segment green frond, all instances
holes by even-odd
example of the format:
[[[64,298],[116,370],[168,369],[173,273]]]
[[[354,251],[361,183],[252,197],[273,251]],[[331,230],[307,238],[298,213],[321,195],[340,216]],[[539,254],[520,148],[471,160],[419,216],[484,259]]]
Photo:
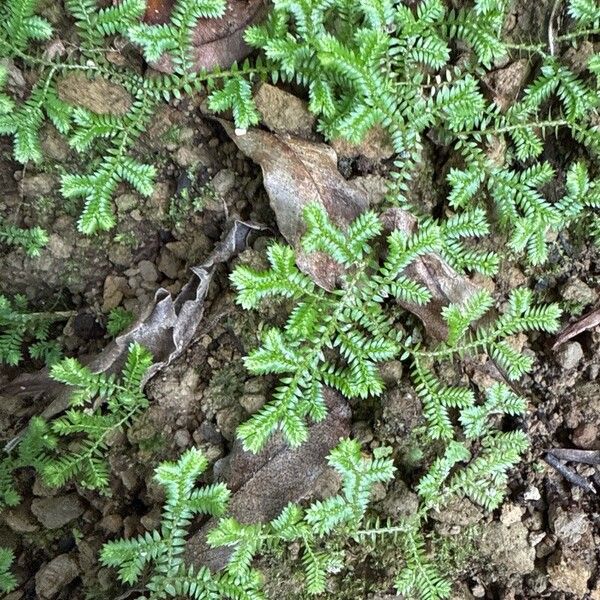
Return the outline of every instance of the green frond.
[[[0,592],[9,593],[17,587],[17,580],[10,570],[12,563],[14,560],[14,554],[12,550],[4,547],[0,547]]]

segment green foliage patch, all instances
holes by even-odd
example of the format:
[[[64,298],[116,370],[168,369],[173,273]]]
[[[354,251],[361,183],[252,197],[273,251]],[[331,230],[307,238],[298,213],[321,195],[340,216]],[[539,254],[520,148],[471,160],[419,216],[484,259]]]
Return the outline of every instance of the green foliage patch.
[[[155,479],[165,489],[166,497],[161,528],[136,538],[106,543],[101,553],[101,563],[118,569],[120,581],[132,585],[144,578],[148,600],[177,596],[196,599],[213,597],[237,599],[263,599],[261,574],[251,567],[256,555],[281,551],[295,541],[303,545],[302,563],[306,579],[306,590],[310,595],[324,592],[327,570],[340,563],[339,552],[323,549],[324,540],[336,533],[346,536],[362,523],[374,483],[390,481],[394,468],[387,448],[376,449],[373,459],[362,457],[359,443],[344,439],[330,454],[329,461],[342,478],[342,489],[339,495],[313,503],[307,510],[296,504],[289,504],[276,519],[266,524],[243,524],[230,517],[222,517],[206,538],[211,547],[229,546],[233,550],[225,568],[215,574],[205,567],[195,568],[185,563],[184,556],[187,530],[194,515],[205,514],[221,517],[225,513],[230,493],[223,483],[194,489],[195,480],[207,468],[207,461],[199,450],[192,449],[185,452],[176,463],[163,463],[157,468]]]
[[[15,506],[21,499],[14,481],[14,471],[26,467],[32,467],[39,473],[46,484],[52,487],[60,487],[74,479],[83,487],[107,492],[109,488],[109,474],[106,451],[116,433],[131,424],[133,418],[148,407],[148,401],[141,388],[141,382],[152,361],[152,355],[139,344],[131,344],[125,365],[119,377],[102,373],[94,373],[75,359],[67,358],[53,365],[51,372],[53,379],[75,388],[70,397],[70,405],[65,414],[49,422],[39,417],[33,418],[18,445],[0,461],[0,505]]]

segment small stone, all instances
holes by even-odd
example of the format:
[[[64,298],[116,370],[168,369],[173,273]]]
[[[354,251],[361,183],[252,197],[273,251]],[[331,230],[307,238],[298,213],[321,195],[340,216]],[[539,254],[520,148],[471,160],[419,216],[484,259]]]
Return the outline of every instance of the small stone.
[[[79,574],[79,569],[77,563],[68,554],[63,554],[56,557],[41,569],[35,576],[36,590],[37,595],[42,599],[49,599],[54,597],[61,590],[75,579]]]
[[[158,270],[153,262],[146,260],[142,260],[138,265],[139,272],[143,280],[150,283],[154,283],[158,280],[159,276]]]
[[[103,303],[102,308],[103,312],[107,312],[116,307],[120,304],[124,295],[122,290],[128,288],[127,278],[115,276],[113,274],[106,277],[104,284],[103,297]]]
[[[232,408],[226,408],[218,412],[216,418],[218,428],[224,438],[229,441],[233,441],[235,438],[235,432],[240,423],[247,419],[247,415],[235,407]]]
[[[529,545],[527,528],[520,522],[507,526],[497,522],[492,522],[483,529],[479,544],[480,552],[483,558],[492,562],[500,571],[504,571],[513,575],[525,575],[533,571],[535,566],[535,549]]]
[[[126,469],[119,473],[122,482],[125,488],[130,491],[134,490],[138,484],[138,472],[135,467],[131,467]]]
[[[381,204],[384,200],[389,190],[389,180],[382,176],[373,174],[369,174],[367,175],[353,178],[352,182],[362,193],[366,198],[371,207]]]
[[[263,394],[253,394],[249,393],[242,396],[239,401],[242,406],[248,414],[254,414],[263,407],[266,402],[266,396]]]
[[[206,150],[200,146],[192,148],[185,146],[180,146],[176,152],[174,159],[179,166],[186,168],[192,168],[200,164],[204,166],[210,166],[210,160],[206,155]]]
[[[189,244],[183,241],[178,241],[174,242],[170,242],[165,245],[167,249],[173,253],[178,259],[182,260],[186,260],[190,255],[190,248]]]
[[[383,127],[376,125],[367,132],[362,142],[355,144],[341,138],[336,139],[331,142],[332,147],[340,157],[354,158],[359,156],[363,156],[368,159],[374,161],[386,160],[394,154],[394,151],[389,134]]]
[[[45,484],[42,478],[38,475],[35,479],[33,486],[32,491],[35,496],[44,497],[51,497],[57,495],[57,489],[49,486]]]
[[[584,356],[581,345],[577,342],[568,342],[559,349],[556,356],[558,364],[564,369],[567,370],[575,368]]]
[[[475,598],[484,598],[486,593],[484,588],[481,584],[477,584],[471,589],[472,593]]]
[[[194,442],[198,444],[205,443],[222,444],[223,439],[214,424],[210,421],[204,420],[193,434]]]
[[[163,248],[160,254],[160,257],[158,263],[158,270],[171,279],[176,279],[180,266],[180,262],[167,248]]]
[[[572,438],[573,442],[577,447],[588,450],[595,450],[600,449],[600,435],[597,424],[588,422],[580,425],[573,431]]]
[[[536,486],[530,485],[526,490],[524,494],[524,499],[527,501],[537,501],[541,499],[541,495],[539,490]]]
[[[515,523],[521,522],[524,511],[523,508],[515,504],[507,503],[502,508],[500,518],[500,522],[507,526],[509,526]]]
[[[22,534],[27,533],[31,533],[37,530],[38,528],[37,524],[33,521],[32,517],[23,504],[17,506],[19,507],[4,510],[2,516],[5,522],[14,532]]]
[[[176,431],[173,437],[175,444],[180,448],[185,448],[189,445],[191,441],[191,437],[189,433],[186,429],[181,429]]]
[[[231,169],[221,169],[214,177],[211,183],[216,193],[219,197],[223,198],[236,186],[236,175]]]
[[[273,85],[263,83],[259,88],[254,97],[255,104],[264,124],[272,131],[276,133],[288,133],[306,138],[311,136],[316,118],[308,110],[307,103],[293,95]]]
[[[161,515],[160,510],[156,509],[141,517],[140,522],[143,527],[148,531],[154,531],[160,527],[161,519]]]
[[[385,363],[380,367],[380,371],[382,379],[387,386],[394,386],[398,384],[402,377],[403,371],[403,367],[402,362],[397,360],[393,360]]]
[[[101,77],[90,79],[81,74],[72,73],[59,79],[57,86],[59,98],[69,104],[83,107],[95,113],[101,114],[124,115],[129,111],[132,103],[132,97],[123,86]]]
[[[36,198],[42,196],[51,194],[54,189],[58,184],[57,178],[53,175],[46,173],[37,174],[25,177],[19,184],[20,191],[25,197],[32,198]]]
[[[577,279],[570,281],[562,287],[561,294],[565,301],[578,304],[585,306],[595,303],[598,296],[597,292],[589,287],[581,280]]]
[[[44,156],[51,160],[58,162],[64,162],[67,158],[70,150],[69,146],[64,139],[53,126],[49,126],[43,129],[40,141]]]
[[[132,263],[133,255],[131,248],[123,244],[112,244],[109,250],[108,258],[114,265],[122,267],[130,265]]]
[[[493,99],[494,103],[503,110],[515,100],[530,70],[529,61],[525,59],[521,59],[514,62],[503,68],[499,69],[487,74],[485,81],[495,93]]]
[[[103,517],[99,524],[100,527],[105,531],[110,534],[115,534],[119,533],[123,525],[123,521],[120,515],[116,514],[110,514]]]
[[[575,558],[568,561],[560,550],[551,557],[548,563],[547,571],[550,584],[560,591],[572,594],[577,598],[584,598],[588,592],[588,582],[592,575],[592,571],[588,564],[582,560]]]
[[[66,242],[65,238],[57,234],[50,234],[47,248],[50,253],[54,257],[58,259],[66,259],[71,256],[73,251],[73,247]]]
[[[554,517],[551,523],[554,531],[560,540],[562,545],[568,547],[577,544],[590,528],[590,524],[586,514],[580,511],[566,511],[559,507],[555,512]]]
[[[67,495],[44,498],[37,498],[32,501],[31,505],[31,509],[33,513],[46,529],[57,529],[79,517],[83,514],[84,508],[76,494],[69,494]]]
[[[139,203],[139,198],[134,194],[129,193],[125,194],[121,194],[115,198],[115,203],[119,212],[124,213],[136,207]]]

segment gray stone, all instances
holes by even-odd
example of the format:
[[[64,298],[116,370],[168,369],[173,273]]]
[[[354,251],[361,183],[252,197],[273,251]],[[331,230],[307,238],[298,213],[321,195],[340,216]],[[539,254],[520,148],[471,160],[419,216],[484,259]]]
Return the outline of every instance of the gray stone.
[[[577,598],[584,598],[588,592],[588,582],[592,575],[592,569],[584,560],[574,557],[570,559],[564,555],[561,551],[557,551],[551,558],[548,563],[547,571],[550,584],[560,591],[572,594]]]
[[[568,370],[576,367],[584,356],[581,346],[578,342],[568,342],[559,349],[557,353],[557,361],[562,368]]]
[[[102,311],[107,312],[116,307],[121,303],[124,295],[124,290],[128,287],[127,278],[112,275],[106,277],[104,284]]]
[[[223,197],[227,195],[236,185],[236,175],[231,169],[222,169],[216,174],[211,183],[218,196]]]
[[[68,494],[68,495],[45,498],[37,498],[32,501],[31,508],[32,512],[42,524],[48,529],[57,529],[77,518],[83,514],[84,508],[76,494]]]
[[[367,132],[362,142],[355,144],[341,138],[332,141],[331,146],[339,156],[351,158],[361,156],[373,161],[378,161],[390,158],[394,153],[394,151],[389,134],[383,127],[377,125]]]
[[[143,280],[147,282],[153,283],[158,280],[159,274],[155,264],[150,261],[146,260],[142,260],[138,265],[139,272]]]
[[[139,202],[139,198],[135,194],[128,193],[122,194],[115,198],[115,203],[119,212],[123,213],[128,211],[132,209],[137,206]]]
[[[21,192],[25,197],[32,198],[50,194],[58,185],[58,181],[56,177],[47,173],[40,173],[35,175],[27,176],[18,184]]]
[[[55,596],[78,576],[79,570],[77,563],[68,554],[62,554],[53,559],[38,572],[35,577],[36,589],[37,595],[42,599],[49,599]]]
[[[119,533],[123,525],[123,521],[120,515],[116,514],[108,514],[102,518],[99,524],[101,528],[105,531],[110,534],[114,534]]]
[[[589,530],[590,524],[586,514],[580,511],[566,511],[561,508],[557,508],[552,519],[552,526],[556,534],[560,540],[563,546],[572,546],[578,543],[581,539]]]
[[[383,364],[380,369],[381,376],[384,382],[388,386],[394,386],[398,384],[402,377],[403,371],[403,366],[401,361],[393,360],[395,361],[390,361]]]
[[[176,279],[180,266],[180,261],[170,251],[165,248],[161,252],[160,257],[158,263],[158,270],[171,279]]]
[[[180,166],[186,168],[192,168],[198,165],[209,167],[212,161],[205,148],[198,146],[193,147],[181,146],[176,152],[174,158],[175,162]]]
[[[276,133],[288,133],[304,137],[311,137],[316,117],[308,111],[307,103],[293,95],[279,88],[264,82],[253,97],[258,111],[261,115],[263,123],[272,131]]]
[[[63,237],[57,234],[50,234],[48,244],[48,249],[52,255],[56,258],[61,259],[66,259],[71,256],[73,251],[73,247],[68,244]]]
[[[528,531],[521,521],[508,526],[494,521],[483,529],[479,544],[480,554],[483,559],[488,560],[497,567],[500,572],[506,572],[512,575],[525,575],[533,571],[535,566],[535,549],[530,546],[528,539]]]
[[[597,292],[586,285],[583,281],[577,279],[569,282],[562,287],[561,294],[563,299],[569,302],[585,305],[593,304],[596,300],[598,296]]]
[[[245,410],[246,410],[248,414],[254,414],[263,407],[266,402],[266,396],[260,393],[256,394],[252,393],[245,393],[240,399],[240,403]]]
[[[57,162],[62,162],[67,159],[70,149],[66,141],[53,126],[48,126],[42,131],[41,142],[43,153],[46,157]]]
[[[176,445],[180,448],[185,448],[189,445],[191,441],[191,437],[189,432],[185,429],[179,429],[174,434],[173,439]]]
[[[38,528],[37,524],[33,521],[31,514],[25,508],[24,503],[14,508],[4,510],[2,516],[6,524],[12,530],[17,533],[23,534],[24,533],[31,533],[37,530]]]
[[[59,98],[70,104],[83,107],[95,113],[103,114],[124,115],[129,111],[132,101],[131,96],[123,86],[102,78],[89,79],[82,74],[72,73],[61,78],[57,85]]]

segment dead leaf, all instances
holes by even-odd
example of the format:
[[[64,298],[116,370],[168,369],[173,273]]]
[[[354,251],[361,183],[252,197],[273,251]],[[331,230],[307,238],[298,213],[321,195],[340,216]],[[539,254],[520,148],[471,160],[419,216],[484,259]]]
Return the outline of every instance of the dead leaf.
[[[194,32],[193,40],[194,70],[212,70],[216,68],[228,68],[232,63],[242,60],[253,50],[244,42],[243,35],[246,28],[263,20],[269,9],[268,5],[262,0],[229,0],[224,16],[219,19],[208,18],[199,20]],[[160,24],[168,22],[174,4],[174,0],[150,0],[147,5],[144,21],[150,24]],[[173,73],[173,65],[169,56],[165,56],[151,66],[157,70],[166,73]]]
[[[215,465],[215,474],[217,479],[226,481],[228,488],[233,492],[227,514],[244,523],[267,522],[278,516],[284,507],[291,502],[298,502],[314,494],[316,480],[330,473],[326,458],[342,437],[348,437],[350,429],[350,408],[340,394],[329,388],[324,388],[324,395],[328,408],[328,415],[323,421],[309,425],[309,440],[297,448],[292,449],[279,436],[271,440],[260,454],[245,452],[237,439],[231,452],[224,460],[225,464]],[[213,549],[208,547],[205,541],[206,535],[216,524],[216,519],[210,519],[187,543],[187,559],[191,564],[207,566],[214,570],[223,569],[233,549],[226,547]]]
[[[301,238],[305,230],[302,214],[306,205],[315,202],[323,204],[333,222],[340,227],[345,227],[369,207],[365,196],[337,171],[337,155],[329,146],[284,134],[273,134],[257,129],[248,130],[244,135],[236,135],[232,124],[223,120],[218,120],[241,151],[262,167],[264,185],[269,195],[271,206],[275,214],[279,230],[284,237],[298,252],[298,265],[322,287],[331,291],[336,287],[336,281],[341,272],[341,266],[323,253],[304,254],[299,247]]]
[[[298,252],[298,266],[325,289],[333,290],[342,267],[325,255],[318,253],[307,255],[298,248],[305,228],[301,212],[308,203],[319,202],[324,206],[333,222],[343,228],[368,208],[368,199],[366,193],[344,178],[337,169],[337,154],[328,146],[288,135],[278,135],[255,129],[248,130],[244,135],[236,135],[232,123],[219,120],[240,150],[260,165],[263,171],[264,183],[282,235]],[[419,317],[430,335],[440,340],[447,336],[447,327],[441,316],[441,308],[451,303],[461,304],[478,289],[467,278],[457,273],[438,255],[429,254],[415,261],[405,273],[428,288],[433,298],[427,305],[420,306],[409,303],[400,303],[403,307]],[[381,217],[386,230],[400,229],[409,235],[417,230],[416,218],[406,211],[396,208],[388,211]]]
[[[125,363],[129,346],[136,341],[153,353],[154,361],[143,380],[142,386],[159,371],[171,364],[187,347],[195,334],[204,312],[204,300],[217,265],[227,261],[244,249],[250,232],[265,229],[258,224],[235,221],[224,240],[218,244],[204,263],[191,268],[193,275],[174,299],[167,290],[160,288],[155,294],[154,300],[131,327],[107,346],[99,355],[88,362],[87,366],[95,373],[108,373],[119,372]],[[28,374],[19,377],[0,390],[0,397],[28,397],[43,395],[53,399],[40,415],[45,418],[50,418],[62,412],[68,407],[71,389],[52,380],[46,369],[38,373]],[[11,448],[18,441],[19,436],[8,443]]]
[[[590,312],[590,313],[564,328],[557,336],[556,340],[552,348],[554,350],[567,341],[583,332],[598,326],[600,323],[600,307],[598,307]]]

